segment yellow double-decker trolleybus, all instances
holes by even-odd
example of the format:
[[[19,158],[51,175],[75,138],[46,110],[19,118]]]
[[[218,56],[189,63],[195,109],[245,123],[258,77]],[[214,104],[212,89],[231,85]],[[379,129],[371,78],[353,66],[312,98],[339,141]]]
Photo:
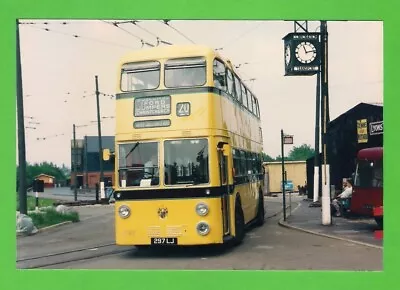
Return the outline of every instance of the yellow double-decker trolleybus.
[[[258,100],[238,75],[230,61],[223,58],[213,49],[202,46],[178,46],[172,45],[133,52],[122,60],[118,72],[118,92],[116,96],[116,116],[115,153],[106,148],[103,153],[104,160],[109,160],[112,155],[115,159],[115,228],[116,244],[140,246],[153,245],[193,245],[220,244],[230,241],[239,243],[244,239],[246,226],[255,223],[261,226],[264,222],[262,150],[262,133]]]

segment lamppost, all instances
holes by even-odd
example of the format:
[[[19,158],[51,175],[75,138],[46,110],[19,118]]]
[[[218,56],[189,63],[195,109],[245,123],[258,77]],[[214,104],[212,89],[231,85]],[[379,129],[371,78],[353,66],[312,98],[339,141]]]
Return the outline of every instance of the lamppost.
[[[282,166],[282,187],[283,203],[283,207],[284,221],[286,221],[286,195],[285,191],[286,181],[286,175],[284,161],[284,145],[289,144],[293,144],[293,136],[291,135],[285,135],[282,129],[281,132],[281,152],[282,162],[281,160]]]

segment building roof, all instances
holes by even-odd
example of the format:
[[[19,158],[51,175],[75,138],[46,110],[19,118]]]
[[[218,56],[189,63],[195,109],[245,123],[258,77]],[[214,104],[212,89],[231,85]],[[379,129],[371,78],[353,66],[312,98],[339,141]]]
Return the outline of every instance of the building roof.
[[[287,161],[285,160],[284,164],[299,164],[304,163],[305,165],[306,161],[306,160],[291,161]],[[263,165],[269,165],[282,164],[282,162],[280,161],[271,161],[269,162],[263,162]]]
[[[329,123],[328,127],[332,127],[344,120],[345,120],[347,116],[351,115],[355,112],[362,110],[368,109],[377,110],[382,110],[383,108],[383,104],[381,103],[374,103],[376,104],[368,103],[364,103],[362,102],[345,112],[340,115]]]
[[[41,176],[46,176],[52,178],[56,178],[53,176],[49,175],[42,173],[34,177],[37,178]]]

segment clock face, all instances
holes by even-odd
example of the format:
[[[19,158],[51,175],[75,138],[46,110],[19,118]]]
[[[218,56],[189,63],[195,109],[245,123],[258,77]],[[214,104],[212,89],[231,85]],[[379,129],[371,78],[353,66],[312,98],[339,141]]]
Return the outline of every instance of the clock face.
[[[285,59],[286,65],[288,65],[290,61],[291,57],[290,46],[288,45],[286,46],[285,55]]]
[[[299,43],[295,50],[296,57],[300,62],[305,64],[310,63],[314,61],[317,55],[316,49],[314,45],[312,43],[308,42],[302,42],[300,43]]]

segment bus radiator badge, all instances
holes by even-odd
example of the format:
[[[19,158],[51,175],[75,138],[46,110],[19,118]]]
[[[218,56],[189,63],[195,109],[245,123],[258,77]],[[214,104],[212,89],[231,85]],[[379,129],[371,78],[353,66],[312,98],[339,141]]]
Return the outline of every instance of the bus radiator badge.
[[[168,212],[168,209],[166,208],[159,208],[158,210],[158,214],[161,219],[163,219],[167,216]]]

